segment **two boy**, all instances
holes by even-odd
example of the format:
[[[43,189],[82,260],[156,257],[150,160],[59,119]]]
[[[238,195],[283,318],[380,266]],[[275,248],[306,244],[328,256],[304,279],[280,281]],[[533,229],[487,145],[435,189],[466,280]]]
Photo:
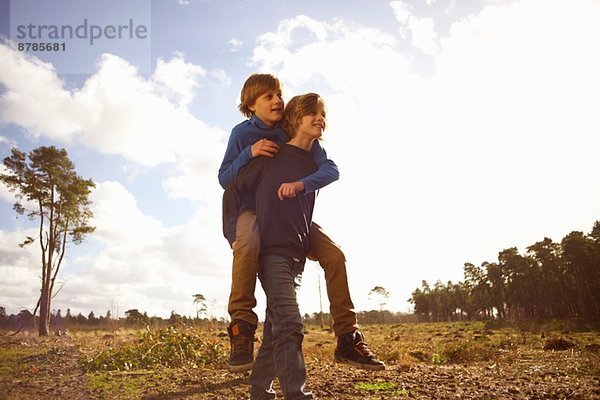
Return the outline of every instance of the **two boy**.
[[[242,169],[256,158],[274,158],[287,140],[287,134],[281,126],[284,108],[281,86],[277,78],[269,74],[254,74],[247,79],[241,91],[240,111],[249,118],[233,128],[219,173],[219,183],[226,189]],[[232,321],[228,329],[231,347],[229,365],[230,371],[244,371],[252,368],[254,335],[258,321],[256,314],[252,310],[256,304],[254,294],[259,256],[261,249],[261,239],[256,210],[255,193],[243,193],[235,228],[235,237],[231,244],[234,256],[232,274],[232,284],[228,309]],[[384,364],[376,358],[367,346],[359,329],[348,287],[344,254],[314,221],[307,232],[310,245],[309,258],[317,260],[324,269],[334,331],[338,341],[334,356],[336,361],[351,364],[361,368],[376,370],[384,369]],[[312,140],[310,154],[316,165],[316,171],[280,184],[274,194],[280,200],[313,195],[315,191],[338,179],[339,173],[335,164],[329,159],[317,140]]]
[[[296,291],[299,286],[307,254],[310,249],[310,229],[316,193],[280,199],[277,193],[282,184],[295,181],[318,170],[310,152],[313,141],[321,136],[326,124],[324,105],[318,95],[311,93],[294,97],[286,108],[286,118],[291,120],[288,130],[292,137],[288,142],[280,145],[277,154],[272,157],[260,157],[243,169],[225,191],[223,198],[223,222],[224,234],[232,246],[236,238],[236,226],[242,199],[248,193],[255,194],[257,217],[261,240],[258,275],[267,297],[267,306],[262,343],[249,382],[251,399],[269,399],[275,396],[272,385],[274,378],[278,377],[285,399],[313,399],[312,395],[304,390],[306,379],[306,370],[302,352],[303,326],[296,298]]]

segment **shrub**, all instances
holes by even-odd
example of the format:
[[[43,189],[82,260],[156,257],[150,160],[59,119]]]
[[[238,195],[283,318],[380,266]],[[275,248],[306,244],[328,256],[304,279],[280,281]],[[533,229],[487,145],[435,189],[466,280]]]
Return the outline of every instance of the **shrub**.
[[[159,331],[152,331],[148,329],[140,334],[137,340],[118,349],[108,348],[100,351],[95,355],[83,357],[82,364],[87,371],[111,370],[116,371],[139,369],[150,369],[157,366],[198,368],[203,366],[216,365],[226,355],[225,347],[222,342],[203,338],[194,329],[178,329],[173,326]]]
[[[440,353],[441,362],[456,363],[462,363],[476,361],[486,361],[492,359],[495,353],[493,349],[488,345],[483,344],[472,341],[457,341],[459,342],[446,343]]]
[[[562,338],[550,338],[548,339],[547,339],[545,344],[543,348],[545,350],[559,350],[557,351],[567,350],[575,347],[576,345],[575,343],[569,340]]]

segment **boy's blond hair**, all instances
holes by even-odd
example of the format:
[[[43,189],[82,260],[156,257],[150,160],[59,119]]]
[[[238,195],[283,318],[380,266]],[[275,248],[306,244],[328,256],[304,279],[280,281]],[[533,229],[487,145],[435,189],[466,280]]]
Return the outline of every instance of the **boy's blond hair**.
[[[324,101],[320,95],[315,93],[306,93],[306,94],[295,96],[286,105],[282,122],[282,127],[288,136],[289,139],[293,138],[300,125],[302,117],[318,111],[318,105],[319,101],[324,102]]]
[[[249,118],[254,114],[250,109],[251,106],[255,104],[256,100],[265,93],[272,90],[281,90],[281,84],[277,77],[271,74],[251,74],[246,80],[242,88],[240,96],[240,102],[239,109],[242,114]]]

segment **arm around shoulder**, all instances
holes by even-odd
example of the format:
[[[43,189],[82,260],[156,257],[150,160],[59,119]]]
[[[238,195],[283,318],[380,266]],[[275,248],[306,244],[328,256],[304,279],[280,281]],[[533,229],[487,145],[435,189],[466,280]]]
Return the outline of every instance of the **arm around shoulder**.
[[[230,185],[241,169],[253,159],[251,149],[251,147],[246,145],[241,138],[241,134],[239,131],[239,125],[232,130],[221,166],[220,166],[218,174],[218,179],[221,186],[225,189]]]
[[[339,171],[337,165],[332,160],[328,158],[326,151],[321,147],[319,142],[315,140],[311,149],[311,153],[317,166],[318,170],[312,174],[299,180],[304,184],[306,194],[313,192],[322,188],[339,179]]]

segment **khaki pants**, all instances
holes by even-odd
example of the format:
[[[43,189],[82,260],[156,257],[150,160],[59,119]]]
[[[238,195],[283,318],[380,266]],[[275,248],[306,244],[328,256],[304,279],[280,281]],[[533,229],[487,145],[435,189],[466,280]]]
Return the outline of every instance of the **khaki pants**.
[[[232,282],[228,310],[232,321],[239,319],[257,326],[258,318],[253,309],[256,305],[256,300],[254,295],[258,268],[258,258],[260,247],[260,238],[255,211],[243,211],[238,218],[236,228],[236,238],[233,244],[233,255]],[[348,287],[345,256],[339,247],[325,234],[320,226],[313,222],[310,229],[311,251],[308,257],[319,262],[324,271],[330,307],[330,312],[333,322],[333,328],[336,336],[355,331],[359,327]]]

